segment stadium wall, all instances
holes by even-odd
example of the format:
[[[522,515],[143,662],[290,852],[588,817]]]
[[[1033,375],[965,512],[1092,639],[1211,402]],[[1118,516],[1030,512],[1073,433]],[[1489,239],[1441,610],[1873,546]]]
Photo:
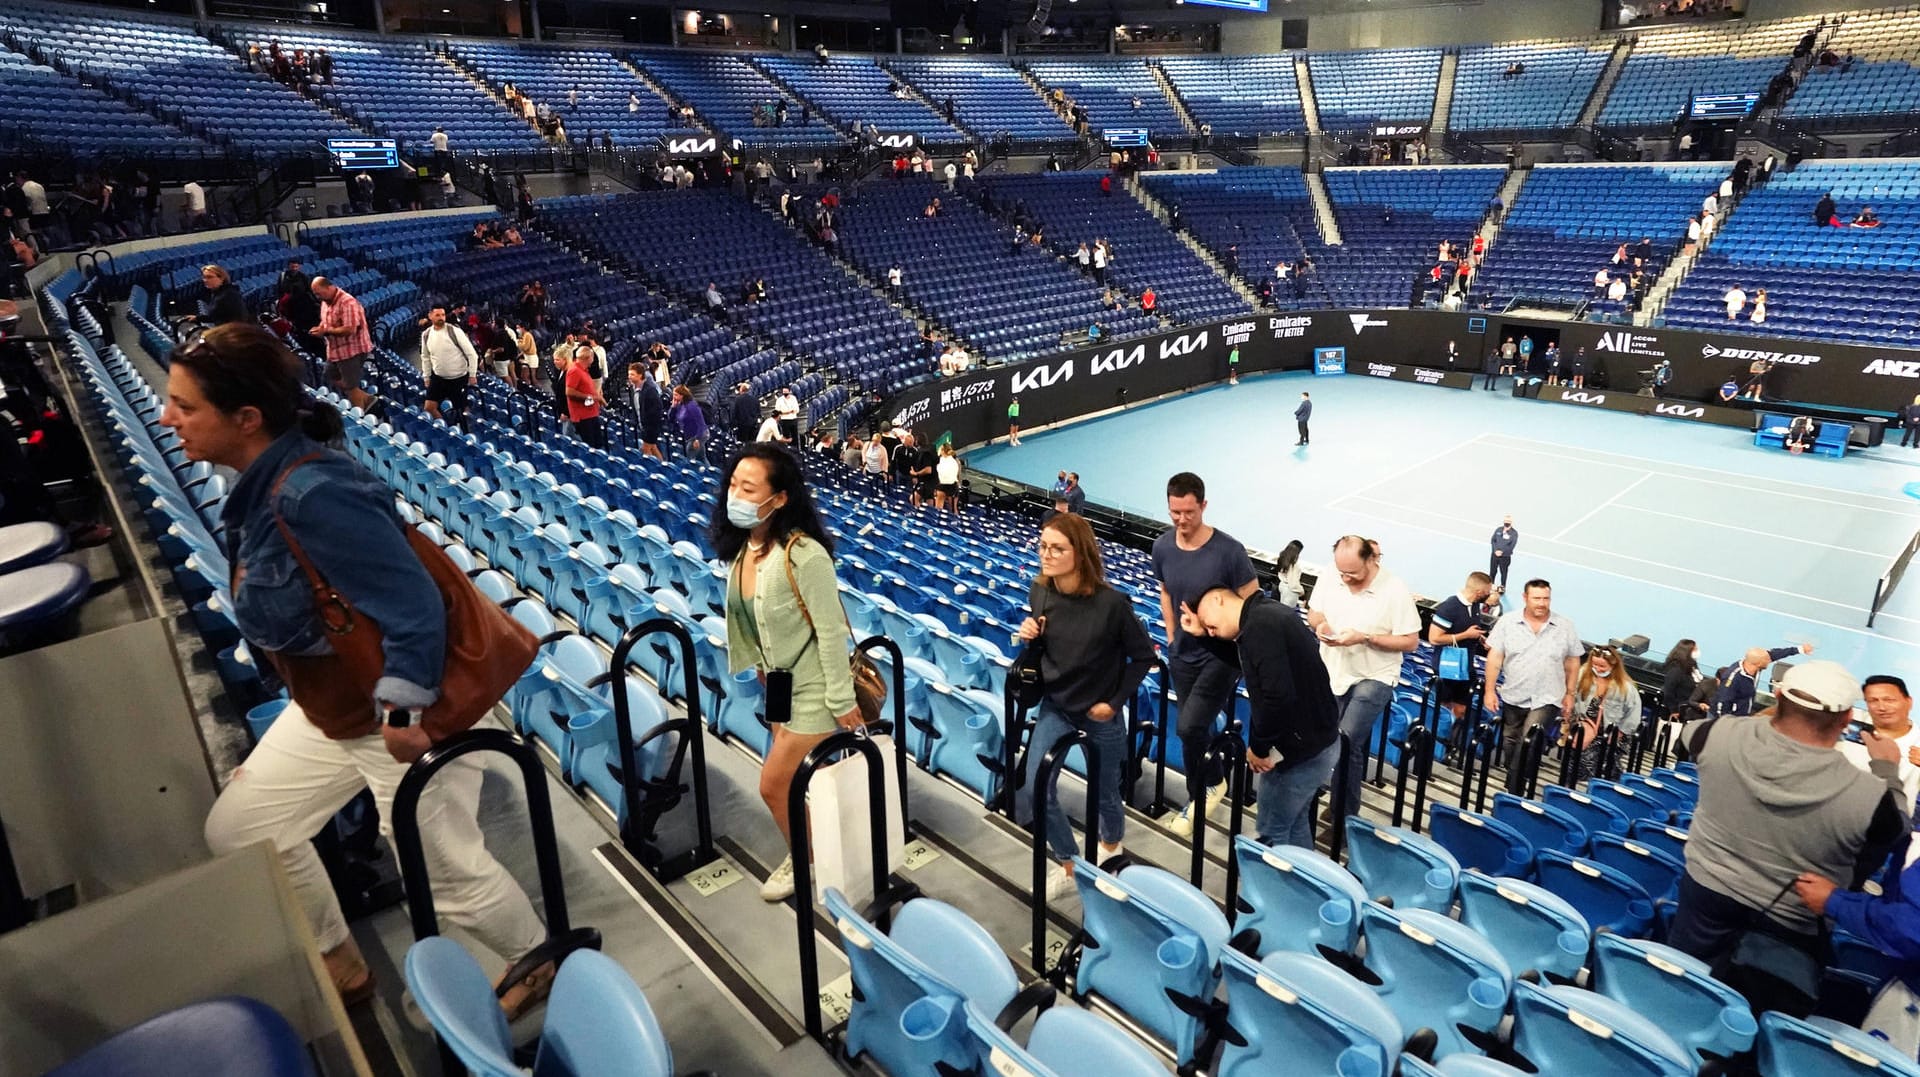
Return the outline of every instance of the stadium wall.
[[[1863,411],[1890,412],[1920,392],[1920,351],[1715,333],[1406,309],[1359,311],[1265,312],[1057,354],[915,386],[888,401],[879,416],[963,447],[1006,435],[1008,405],[1018,396],[1023,428],[1055,425],[1227,380],[1229,354],[1238,347],[1240,374],[1314,369],[1466,389],[1487,355],[1507,335],[1531,334],[1540,348],[1557,339],[1565,355],[1583,347],[1604,377],[1592,379],[1594,394],[1561,403],[1614,407],[1697,421],[1744,423],[1744,414],[1708,404],[1722,382],[1744,382],[1751,360],[1763,354],[1776,364],[1768,380],[1768,398]],[[1644,372],[1662,359],[1672,362],[1675,377],[1662,401],[1631,402]],[[1450,339],[1459,349],[1455,364],[1443,359]],[[1594,398],[1604,394],[1618,398],[1611,405]]]
[[[1432,7],[1308,15],[1308,46],[1316,52],[1368,48],[1476,44],[1488,42],[1589,37],[1600,32],[1602,3],[1591,0],[1464,0],[1458,3]],[[1222,52],[1240,54],[1281,53],[1281,20],[1291,13],[1281,4],[1273,4],[1270,16],[1222,21]],[[1786,18],[1865,8],[1873,5],[1831,0],[1747,0],[1747,18],[1753,21]]]

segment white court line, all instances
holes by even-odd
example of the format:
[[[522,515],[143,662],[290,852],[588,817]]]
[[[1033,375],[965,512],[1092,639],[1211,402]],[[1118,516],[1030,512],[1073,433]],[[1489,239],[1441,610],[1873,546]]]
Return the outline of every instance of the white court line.
[[[1746,527],[1714,520],[1668,512],[1636,505],[1619,506],[1628,511],[1657,515],[1685,521],[1699,525],[1733,530],[1774,539],[1815,546],[1838,552],[1884,560],[1890,556],[1887,552],[1863,550]]]
[[[1633,461],[1657,473],[1682,478],[1689,476],[1674,475],[1671,469],[1678,468],[1731,476],[1742,481],[1736,484],[1704,479],[1694,480],[1704,483],[1734,487],[1750,493],[1756,483],[1766,483],[1770,494],[1775,492],[1770,488],[1780,486],[1797,486],[1829,493],[1835,492],[1831,487],[1797,481],[1770,477],[1760,478],[1731,470],[1648,458],[1551,442],[1534,441],[1504,434],[1486,433],[1475,439],[1501,438],[1522,443],[1528,451],[1576,462],[1584,462],[1584,456],[1603,455]],[[1863,492],[1851,496],[1885,501],[1908,506],[1908,511],[1901,513],[1822,498],[1807,499],[1911,518],[1920,515],[1913,507],[1916,503],[1910,499]],[[1566,454],[1541,451],[1541,445],[1568,450]],[[1805,496],[1788,494],[1793,497]]]
[[[1551,541],[1560,541],[1561,537],[1589,519],[1641,484],[1653,477],[1654,472],[1643,472],[1640,477],[1624,487],[1607,499],[1594,507],[1552,536]]]
[[[1491,436],[1485,432],[1467,441],[1453,446],[1437,457],[1425,457],[1342,496],[1359,496],[1366,491],[1401,478],[1414,471],[1431,466],[1439,459],[1472,446]]]
[[[1863,615],[1867,613],[1867,608],[1815,597],[1799,592],[1775,588],[1745,580],[1721,576],[1711,573],[1604,549],[1558,539],[1544,539],[1566,548],[1589,553],[1605,558],[1633,561],[1724,583],[1751,590],[1765,591],[1812,603]],[[1425,509],[1415,508],[1384,500],[1360,495],[1350,495],[1352,500],[1367,501],[1413,513],[1423,514],[1434,518],[1477,526],[1478,521]],[[1894,619],[1920,624],[1920,619],[1882,612],[1877,615],[1880,619]],[[1555,559],[1571,565],[1605,571],[1584,562]],[[1674,586],[1672,589],[1716,599],[1717,596]],[[1612,574],[1651,583],[1655,581],[1619,573]],[[1397,518],[1370,512],[1376,517],[1392,520]],[[1756,609],[1768,609],[1765,607],[1751,606]],[[1724,601],[1735,601],[1730,599],[1718,599]],[[1869,635],[1874,633],[1862,632]]]
[[[1893,645],[1920,650],[1920,643],[1879,634],[1872,631],[1786,612],[1780,610],[1604,568],[1547,554],[1528,554],[1540,559],[1704,599],[1813,625],[1862,636]],[[1406,520],[1399,517],[1358,508],[1353,511],[1392,523],[1455,539],[1461,536],[1429,525]],[[1893,616],[1882,612],[1879,617],[1884,620]]]

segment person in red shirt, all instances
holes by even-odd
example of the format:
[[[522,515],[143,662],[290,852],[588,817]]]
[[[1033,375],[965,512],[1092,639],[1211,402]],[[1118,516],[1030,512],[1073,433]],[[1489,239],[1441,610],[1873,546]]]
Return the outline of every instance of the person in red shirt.
[[[1143,292],[1141,296],[1141,309],[1145,312],[1150,314],[1155,312],[1157,297],[1150,285]]]
[[[564,375],[564,386],[567,403],[568,418],[575,428],[576,435],[589,446],[605,450],[606,441],[601,415],[604,399],[589,370],[590,349],[583,346],[568,358]]]
[[[1099,186],[1102,194],[1105,196],[1111,196],[1113,187],[1111,174],[1106,174],[1101,177]]]

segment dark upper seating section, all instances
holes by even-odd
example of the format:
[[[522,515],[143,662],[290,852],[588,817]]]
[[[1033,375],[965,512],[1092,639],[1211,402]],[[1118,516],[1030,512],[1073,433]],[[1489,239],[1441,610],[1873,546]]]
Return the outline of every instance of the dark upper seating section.
[[[1920,97],[1920,10],[1910,7],[1898,10],[1859,12],[1848,16],[1828,43],[1840,63],[1828,65],[1814,64],[1781,112],[1784,117],[1818,126],[1824,121],[1839,120],[1851,126],[1908,126]]]
[[[1405,305],[1409,299],[1411,282],[1425,277],[1436,263],[1439,243],[1443,238],[1464,251],[1469,247],[1488,205],[1504,180],[1505,169],[1500,166],[1399,168],[1333,168],[1323,174],[1344,244],[1314,252],[1333,305],[1363,307]],[[1451,281],[1452,266],[1443,268],[1442,284]]]
[[[887,68],[904,77],[930,101],[943,102],[949,96],[955,100],[958,122],[978,137],[992,138],[1004,133],[1018,140],[1070,140],[1075,137],[1070,127],[1011,66],[996,60],[969,57],[889,59]]]
[[[661,52],[638,52],[628,57],[676,98],[692,106],[703,120],[725,137],[755,148],[791,145],[834,145],[846,141],[832,127],[816,118],[803,125],[801,103],[741,57]],[[755,122],[756,107],[783,102],[787,105],[787,121],[781,126],[758,126]]]
[[[508,82],[538,105],[543,103],[562,117],[570,138],[581,141],[590,133],[611,132],[616,147],[651,149],[656,139],[675,130],[669,118],[667,102],[607,50],[574,48],[559,49],[496,43],[458,42],[448,46],[455,57],[478,74],[498,93]]]
[[[1449,130],[1559,129],[1574,126],[1587,103],[1614,47],[1613,39],[1578,42],[1530,42],[1466,47],[1460,50],[1448,120]],[[1517,63],[1523,68],[1517,76],[1506,73]]]
[[[754,61],[762,70],[811,101],[822,114],[842,130],[865,129],[869,124],[884,133],[909,132],[925,144],[954,145],[967,141],[967,134],[946,121],[934,106],[904,91],[904,83],[869,57],[832,56],[825,65],[812,57],[766,56]],[[900,87],[900,92],[890,92],[890,87]]]
[[[1308,64],[1321,127],[1332,132],[1364,128],[1376,121],[1427,122],[1432,113],[1442,56],[1438,48],[1406,48],[1308,54]]]
[[[1214,136],[1227,136],[1304,134],[1307,128],[1293,54],[1257,56],[1167,57],[1159,65],[1196,124],[1210,124]]]
[[[79,154],[97,154],[110,151],[154,155],[206,153],[213,149],[207,143],[92,86],[82,84],[60,72],[15,53],[0,51],[0,128],[17,131],[22,141],[69,150]]]
[[[1043,233],[1052,251],[1070,257],[1080,244],[1106,237],[1115,252],[1109,275],[1117,285],[1136,298],[1149,286],[1155,291],[1158,311],[1183,324],[1247,313],[1249,306],[1216,272],[1134,198],[1121,191],[1103,197],[1095,172],[1060,173],[994,177],[986,183],[997,205],[1007,205],[1018,199],[1043,225]]]
[[[1058,88],[1087,111],[1088,123],[1096,133],[1109,128],[1147,128],[1152,138],[1160,140],[1186,137],[1188,131],[1145,60],[1092,60],[1033,60],[1028,69],[1046,88]]]
[[[1149,191],[1164,204],[1181,208],[1184,224],[1191,234],[1251,286],[1271,277],[1277,263],[1299,266],[1310,245],[1317,247],[1322,243],[1304,177],[1296,167],[1245,167],[1210,173],[1151,173],[1142,177]],[[1326,305],[1325,289],[1311,273],[1306,296],[1295,297],[1291,275],[1285,286],[1275,290],[1276,305],[1283,309]]]

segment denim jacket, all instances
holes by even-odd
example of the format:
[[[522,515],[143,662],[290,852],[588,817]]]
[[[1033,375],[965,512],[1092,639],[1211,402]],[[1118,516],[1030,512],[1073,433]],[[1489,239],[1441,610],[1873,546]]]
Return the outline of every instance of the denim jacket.
[[[281,474],[295,461],[314,452],[321,456],[293,471],[278,493],[278,510],[322,576],[360,613],[379,625],[384,637],[385,673],[375,687],[375,701],[419,709],[436,701],[445,659],[445,610],[438,589],[409,546],[387,490],[349,458],[315,442],[296,429],[283,434],[238,477],[222,509],[228,557],[241,576],[234,598],[236,623],[253,648],[302,656],[325,655],[332,650],[306,575],[275,524],[270,495]]]

